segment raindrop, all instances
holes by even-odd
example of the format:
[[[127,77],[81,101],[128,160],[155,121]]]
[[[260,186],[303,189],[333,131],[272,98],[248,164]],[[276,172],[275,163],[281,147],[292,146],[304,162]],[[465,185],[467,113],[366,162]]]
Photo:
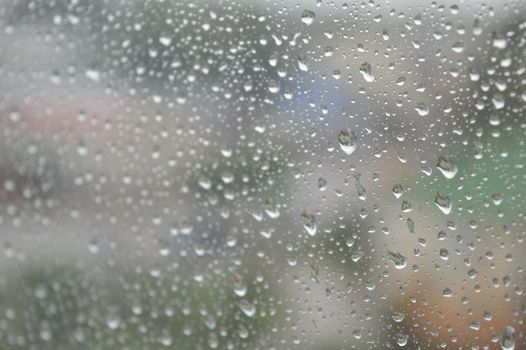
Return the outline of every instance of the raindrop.
[[[341,149],[348,155],[352,154],[356,149],[357,147],[357,139],[355,135],[352,131],[349,131],[344,129],[339,133],[338,138],[339,144]]]
[[[360,67],[359,70],[366,82],[373,82],[375,79],[374,75],[373,75],[371,67],[369,63],[368,62],[364,62]]]
[[[398,323],[403,321],[405,318],[405,314],[399,311],[394,311],[392,315],[392,319],[396,322]]]
[[[253,317],[255,315],[256,311],[254,304],[246,300],[241,300],[239,303],[239,305],[244,314],[249,317]]]
[[[325,178],[321,177],[319,178],[318,179],[318,187],[320,191],[324,191],[326,188],[327,184],[327,180]]]
[[[301,21],[305,24],[309,26],[310,25],[314,22],[315,14],[313,11],[305,10],[304,10],[301,16]]]
[[[505,326],[502,331],[500,337],[500,345],[502,349],[503,350],[514,350],[515,348],[515,330],[513,327],[509,326]]]
[[[400,270],[401,269],[405,268],[407,264],[407,258],[398,252],[393,252],[389,250],[388,253],[389,253],[389,257],[392,263],[394,264],[395,268]]]
[[[449,215],[452,209],[452,203],[449,197],[448,196],[442,195],[438,192],[437,192],[435,196],[435,203],[440,210],[446,215]]]
[[[415,233],[415,224],[413,220],[411,218],[407,218],[407,226],[409,230],[409,231],[411,234]]]
[[[401,208],[402,212],[407,213],[413,211],[412,206],[410,202],[404,200],[402,203]]]
[[[316,221],[314,216],[304,211],[301,215],[301,219],[304,227],[307,233],[312,236],[316,235],[317,229]]]
[[[441,248],[439,252],[440,257],[444,260],[448,260],[449,258],[449,251],[445,248]]]
[[[360,184],[360,174],[356,175],[354,175],[356,182],[356,187],[359,199],[363,201],[367,200],[366,199],[366,191],[364,187]]]
[[[443,157],[439,157],[437,164],[437,167],[444,176],[446,179],[450,179],[454,178],[458,171],[458,167],[456,165],[451,159]]]
[[[404,333],[399,333],[397,334],[396,335],[396,343],[400,346],[402,347],[406,345],[408,341],[408,335]]]
[[[393,187],[392,191],[396,199],[399,199],[403,194],[404,190],[403,186],[398,184]]]
[[[415,105],[415,109],[417,112],[419,116],[427,116],[429,113],[429,109],[426,104],[422,103],[419,103]]]

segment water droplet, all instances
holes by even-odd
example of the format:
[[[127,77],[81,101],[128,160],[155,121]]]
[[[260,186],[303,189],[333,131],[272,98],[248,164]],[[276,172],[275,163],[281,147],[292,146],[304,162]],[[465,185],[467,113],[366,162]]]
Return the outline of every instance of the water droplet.
[[[469,325],[469,328],[473,330],[478,331],[480,330],[480,322],[475,320],[476,321],[472,321]]]
[[[451,289],[446,287],[443,291],[442,296],[443,294],[443,297],[447,298],[451,298],[453,295]]]
[[[464,44],[461,42],[457,42],[453,44],[451,48],[456,53],[462,53],[464,50]]]
[[[509,326],[505,326],[502,331],[500,337],[500,345],[502,349],[503,350],[514,350],[515,348],[515,330],[513,327]]]
[[[449,215],[452,209],[452,203],[449,197],[448,196],[442,195],[438,192],[437,192],[435,196],[435,203],[440,210],[446,215]]]
[[[314,22],[315,14],[313,11],[305,10],[304,10],[301,16],[301,21],[305,24],[309,26],[310,25]]]
[[[235,276],[234,279],[234,294],[240,297],[244,297],[245,296],[247,292],[247,288],[245,284],[239,276]]]
[[[359,199],[365,201],[366,199],[366,191],[364,187],[360,184],[360,174],[356,175],[354,175],[356,182],[356,187]]]
[[[317,231],[317,227],[315,218],[313,215],[306,212],[301,213],[301,219],[304,227],[306,231],[309,235],[313,236],[315,235]]]
[[[172,42],[172,39],[169,37],[165,36],[161,36],[160,38],[159,36],[159,42],[164,46],[170,46]]]
[[[86,77],[90,79],[95,82],[101,81],[100,80],[100,72],[96,70],[91,69],[87,69],[85,73]]]
[[[402,185],[401,185],[398,184],[393,187],[392,191],[396,199],[398,199],[403,195],[404,189]]]
[[[366,82],[373,82],[375,79],[370,65],[368,62],[364,62],[360,67],[359,70]]]
[[[439,252],[440,257],[444,260],[448,260],[449,258],[449,251],[445,248],[441,248]]]
[[[454,178],[458,171],[458,168],[454,162],[450,159],[443,157],[439,157],[437,164],[437,167],[441,172],[446,179],[450,179]]]
[[[415,106],[415,110],[416,110],[419,116],[427,116],[429,113],[429,109],[426,104],[422,103],[417,103]]]
[[[389,257],[396,269],[404,269],[407,263],[407,258],[405,257],[400,253],[396,251],[397,252],[393,252],[389,250],[388,253],[389,253]]]
[[[352,154],[356,149],[357,147],[357,139],[355,135],[352,131],[349,131],[344,129],[339,133],[338,138],[339,144],[341,149],[348,155]]]
[[[268,200],[267,200],[264,205],[264,209],[266,213],[270,218],[275,219],[279,217],[280,215],[278,208],[273,205],[272,201]]]
[[[411,234],[415,233],[415,225],[414,221],[410,218],[407,218],[407,226]]]
[[[244,314],[249,317],[253,317],[255,315],[256,311],[254,304],[246,300],[241,300],[239,304],[240,307]]]
[[[413,211],[411,203],[405,200],[402,203],[401,208],[402,212],[407,213]]]
[[[394,311],[392,315],[392,319],[396,322],[398,323],[403,321],[405,318],[405,314],[399,311]]]
[[[397,334],[396,335],[396,343],[400,346],[402,347],[406,345],[408,341],[408,335],[404,333],[399,333]]]
[[[206,190],[210,190],[212,186],[211,180],[205,176],[201,176],[198,181],[199,186],[204,189]]]
[[[320,191],[324,191],[326,188],[327,184],[327,180],[325,178],[321,177],[318,180],[318,187]]]

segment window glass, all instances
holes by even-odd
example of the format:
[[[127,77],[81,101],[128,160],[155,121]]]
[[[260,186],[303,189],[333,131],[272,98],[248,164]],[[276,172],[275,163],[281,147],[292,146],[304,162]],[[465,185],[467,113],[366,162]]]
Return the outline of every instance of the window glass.
[[[285,349],[526,349],[526,238],[525,219],[526,197],[526,2],[519,0],[404,1],[254,0],[2,0],[0,14],[0,350]]]

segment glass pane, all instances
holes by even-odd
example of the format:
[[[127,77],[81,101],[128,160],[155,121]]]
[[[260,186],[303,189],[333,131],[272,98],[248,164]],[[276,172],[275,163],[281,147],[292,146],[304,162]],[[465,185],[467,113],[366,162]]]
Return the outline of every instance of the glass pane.
[[[525,207],[526,3],[522,1],[383,1],[127,0],[3,0],[0,13],[0,350],[277,349],[526,349]]]

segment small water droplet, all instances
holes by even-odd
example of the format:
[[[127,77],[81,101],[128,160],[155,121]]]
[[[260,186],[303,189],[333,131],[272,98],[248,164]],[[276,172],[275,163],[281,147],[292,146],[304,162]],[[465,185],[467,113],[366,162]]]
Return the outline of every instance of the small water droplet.
[[[410,218],[407,218],[407,226],[411,234],[415,233],[415,225],[414,221]]]

